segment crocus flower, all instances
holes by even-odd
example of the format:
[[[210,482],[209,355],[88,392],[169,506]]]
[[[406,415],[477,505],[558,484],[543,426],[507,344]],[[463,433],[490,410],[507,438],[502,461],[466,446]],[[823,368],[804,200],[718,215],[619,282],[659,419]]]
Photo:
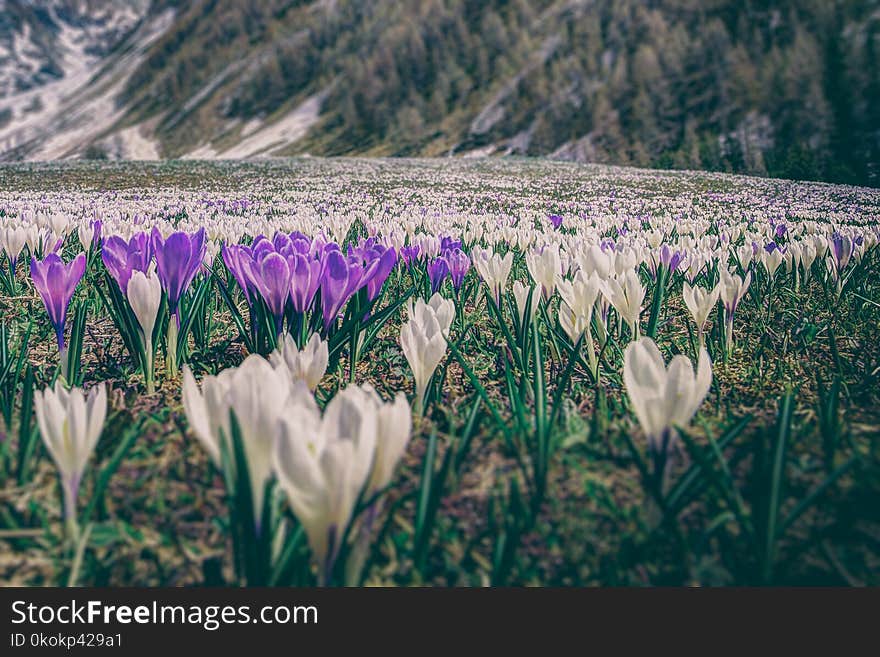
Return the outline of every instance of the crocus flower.
[[[696,374],[688,357],[679,354],[672,359],[667,368],[659,350],[652,339],[645,337],[629,344],[625,350],[623,376],[626,391],[642,429],[645,433],[650,451],[655,454],[665,454],[675,435],[675,427],[685,427],[693,417],[709,390],[712,378],[711,365],[707,351],[701,347]]]
[[[143,342],[144,356],[144,373],[148,395],[153,392],[152,368],[153,364],[153,350],[152,337],[156,319],[161,302],[161,283],[153,271],[146,274],[140,271],[134,271],[128,283],[127,298],[140,327]]]
[[[286,305],[291,293],[291,271],[287,260],[277,252],[270,252],[258,261],[252,262],[250,269],[251,279],[262,297],[275,320],[277,333],[281,333],[281,326]]]
[[[521,324],[530,323],[533,319],[539,306],[541,296],[537,286],[529,287],[518,281],[514,281],[512,288],[517,309]],[[529,292],[532,292],[531,306],[527,308]]]
[[[423,312],[422,306],[427,305],[434,313],[439,323],[444,337],[448,337],[449,331],[455,316],[455,303],[451,300],[447,300],[438,293],[434,293],[427,303],[421,298],[417,299],[414,304],[411,299],[407,301],[407,317],[410,318],[421,316]]]
[[[416,395],[416,407],[421,412],[429,383],[436,369],[446,352],[447,344],[440,321],[434,309],[426,303],[416,303],[407,322],[401,327],[400,342],[415,379]]]
[[[427,268],[430,282],[431,292],[433,294],[437,293],[449,272],[449,265],[445,258],[441,257],[437,257]]]
[[[253,260],[252,250],[248,247],[243,245],[223,245],[221,248],[221,256],[225,265],[237,282],[243,293],[247,304],[250,308],[253,302],[252,297],[256,290],[250,279],[249,272],[249,266]]]
[[[89,253],[100,244],[101,240],[102,224],[101,220],[94,220],[88,223],[81,223],[77,229],[77,234],[83,250]]]
[[[378,260],[378,264],[372,274],[366,278],[367,296],[368,301],[372,301],[377,298],[382,287],[396,264],[398,259],[396,250],[392,247],[387,248],[377,244],[372,247],[373,259]],[[365,264],[371,263],[371,259],[365,259]]]
[[[201,228],[194,234],[183,232],[173,232],[166,240],[155,226],[151,235],[151,243],[156,259],[158,276],[168,297],[169,313],[174,316],[179,326],[178,304],[197,273],[204,257],[205,245],[205,228]]]
[[[670,249],[668,245],[664,244],[660,250],[660,263],[666,267],[670,272],[674,272],[682,261],[685,255],[680,251]]]
[[[500,305],[501,297],[509,277],[513,261],[513,252],[509,251],[503,258],[498,254],[486,249],[475,248],[472,252],[474,266],[491,291],[496,304]]]
[[[452,281],[453,286],[456,291],[460,290],[464,279],[471,266],[471,261],[467,254],[459,248],[451,249],[445,252],[444,258],[448,264],[450,277]]]
[[[601,280],[607,279],[613,267],[613,260],[610,254],[603,248],[593,244],[589,248],[579,252],[576,255],[576,259],[579,266],[589,277],[594,271]],[[610,248],[613,248],[613,243]]]
[[[720,297],[724,306],[725,316],[726,344],[728,354],[732,352],[733,340],[733,320],[737,307],[749,288],[752,279],[750,270],[746,275],[745,280],[729,272],[722,266],[719,270],[720,278],[719,282],[720,292]]]
[[[462,248],[462,243],[461,241],[450,236],[443,236],[440,241],[440,249],[439,249],[441,253],[449,250],[460,249]]]
[[[784,258],[783,251],[774,242],[770,242],[765,248],[761,255],[761,262],[772,279],[777,270],[782,263]]]
[[[698,330],[698,340],[701,348],[703,345],[703,331],[708,317],[718,300],[721,289],[720,285],[716,286],[713,290],[708,291],[698,286],[691,286],[686,281],[683,285],[682,297],[693,318]]]
[[[294,311],[303,313],[310,309],[320,284],[323,264],[311,254],[296,253],[288,258],[291,272],[291,288],[290,295]]]
[[[407,267],[411,267],[415,261],[419,259],[421,251],[420,245],[415,245],[403,246],[400,250],[401,259],[405,263]]]
[[[743,270],[743,271],[747,270],[754,256],[754,251],[751,245],[747,243],[736,249],[735,254],[738,262]]]
[[[54,389],[49,388],[35,393],[34,402],[36,418],[44,445],[55,463],[61,477],[64,505],[64,516],[75,539],[77,534],[76,503],[79,487],[89,458],[98,442],[106,416],[107,398],[104,384],[95,385],[86,396],[82,389],[76,387],[66,390],[60,381],[56,381]]]
[[[358,500],[371,474],[377,444],[378,420],[375,405],[360,388],[350,387],[334,396],[322,415],[314,403],[298,405],[288,410],[280,424],[280,430],[272,451],[273,469],[295,515],[305,530],[314,560],[319,567],[322,585],[328,583],[347,528]]]
[[[239,367],[223,370],[217,377],[205,376],[200,390],[188,368],[184,367],[182,396],[184,406],[190,426],[216,464],[220,465],[224,442],[231,439],[230,411],[234,414],[240,433],[247,463],[252,492],[254,515],[259,533],[266,485],[271,476],[271,449],[279,431],[279,422],[283,414],[288,413],[299,404],[315,404],[304,383],[293,382],[286,367],[275,367],[259,355],[251,354]]]
[[[627,323],[634,340],[639,338],[639,318],[646,290],[642,285],[638,275],[634,269],[628,269],[621,277],[612,277],[602,282],[601,291],[615,309],[620,317]]]
[[[28,229],[23,225],[7,225],[0,228],[0,246],[6,255],[10,263],[10,270],[14,272],[18,258],[27,242],[28,238]]]
[[[545,300],[551,297],[555,289],[556,280],[562,273],[561,257],[558,246],[546,246],[541,249],[529,252],[525,257],[528,270],[532,278],[536,283],[541,285],[543,296]]]
[[[371,472],[365,491],[367,497],[373,496],[391,483],[394,469],[402,457],[411,434],[412,420],[410,408],[405,395],[399,391],[392,402],[385,404],[370,386],[362,386],[377,412],[377,434],[376,449]]]
[[[51,253],[41,262],[32,257],[31,264],[31,276],[35,287],[40,295],[49,316],[50,321],[55,331],[59,351],[62,355],[62,364],[64,360],[63,354],[65,350],[64,331],[68,307],[77,285],[84,275],[86,264],[86,257],[84,253],[80,253],[69,263],[65,265],[57,254]]]
[[[314,392],[318,386],[327,368],[329,357],[328,344],[320,338],[319,333],[313,333],[303,350],[299,350],[291,335],[285,334],[277,348],[269,357],[270,361],[276,368],[285,367],[293,380],[305,382],[310,391]]]
[[[851,238],[835,230],[828,242],[831,263],[833,266],[832,270],[838,280],[850,260],[854,250],[853,242]]]
[[[587,276],[584,270],[579,270],[571,282],[561,278],[556,286],[563,301],[559,307],[559,317],[560,323],[573,344],[577,344],[583,334],[591,370],[594,377],[598,376],[598,359],[593,342],[591,329],[593,313],[602,288],[602,282],[595,271]]]
[[[321,296],[324,330],[327,331],[336,319],[343,307],[372,274],[378,266],[377,260],[367,269],[357,258],[348,259],[337,250],[329,249],[324,253],[325,263],[321,280]]]
[[[559,229],[562,225],[563,221],[563,217],[559,215],[553,214],[549,214],[548,218],[552,225],[554,229]]]
[[[141,232],[131,236],[128,242],[118,236],[109,236],[103,240],[101,256],[106,268],[118,285],[124,295],[133,271],[147,271],[152,257],[152,248],[149,233]]]

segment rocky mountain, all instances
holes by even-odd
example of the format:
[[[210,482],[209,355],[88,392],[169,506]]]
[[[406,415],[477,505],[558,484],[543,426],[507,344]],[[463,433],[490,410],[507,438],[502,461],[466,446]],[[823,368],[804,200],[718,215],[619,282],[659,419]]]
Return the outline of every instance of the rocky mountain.
[[[0,159],[113,158],[231,158],[288,155],[541,155],[570,160],[733,171],[880,185],[880,0],[281,0],[32,0],[0,0]]]

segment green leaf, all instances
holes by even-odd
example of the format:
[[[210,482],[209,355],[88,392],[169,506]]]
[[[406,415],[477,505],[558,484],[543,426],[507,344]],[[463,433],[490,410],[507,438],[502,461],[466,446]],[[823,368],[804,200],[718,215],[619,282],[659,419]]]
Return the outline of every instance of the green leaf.
[[[779,517],[782,501],[782,490],[784,482],[786,448],[790,436],[794,407],[794,393],[790,388],[783,397],[780,403],[777,426],[777,432],[771,476],[766,529],[764,536],[765,542],[763,560],[763,578],[765,583],[769,583],[772,577],[773,567],[776,556],[776,542],[779,530]]]

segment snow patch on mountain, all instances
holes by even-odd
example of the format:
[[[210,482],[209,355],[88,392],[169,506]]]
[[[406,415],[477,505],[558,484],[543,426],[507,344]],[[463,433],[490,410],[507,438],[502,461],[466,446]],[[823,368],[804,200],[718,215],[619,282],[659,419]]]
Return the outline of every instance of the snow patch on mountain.
[[[243,137],[237,144],[218,153],[211,145],[204,145],[184,155],[182,159],[232,159],[254,157],[269,157],[303,138],[319,119],[321,107],[328,92],[324,91],[313,95],[278,120],[264,125],[257,120],[250,120],[244,127],[241,133]]]
[[[0,130],[0,160],[45,160],[71,158],[80,155],[124,116],[126,110],[117,100],[130,75],[142,60],[145,52],[173,23],[174,10],[168,11],[139,23],[117,50],[105,57],[93,53],[97,46],[83,31],[72,25],[60,23],[56,43],[61,56],[63,75],[60,79],[0,101],[0,114],[7,110],[11,118]],[[151,151],[140,139],[145,139],[137,130],[119,133],[117,144],[142,155],[159,155],[154,146]],[[111,23],[118,29],[132,18],[133,14],[127,12],[121,17],[114,18]]]

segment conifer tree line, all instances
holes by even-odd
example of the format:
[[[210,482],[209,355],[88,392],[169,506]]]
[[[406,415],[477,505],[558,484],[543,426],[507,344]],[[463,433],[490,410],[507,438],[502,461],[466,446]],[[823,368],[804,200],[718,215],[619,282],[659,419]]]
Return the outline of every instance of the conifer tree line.
[[[157,131],[169,153],[182,153],[208,138],[232,138],[253,117],[269,120],[315,94],[322,94],[321,121],[291,151],[322,155],[447,155],[482,149],[491,152],[654,167],[706,169],[873,185],[880,181],[880,11],[878,0],[323,0],[315,2],[291,0],[159,2],[153,11],[175,4],[178,12],[174,27],[159,40],[127,84],[126,95],[138,117],[161,116]]]

